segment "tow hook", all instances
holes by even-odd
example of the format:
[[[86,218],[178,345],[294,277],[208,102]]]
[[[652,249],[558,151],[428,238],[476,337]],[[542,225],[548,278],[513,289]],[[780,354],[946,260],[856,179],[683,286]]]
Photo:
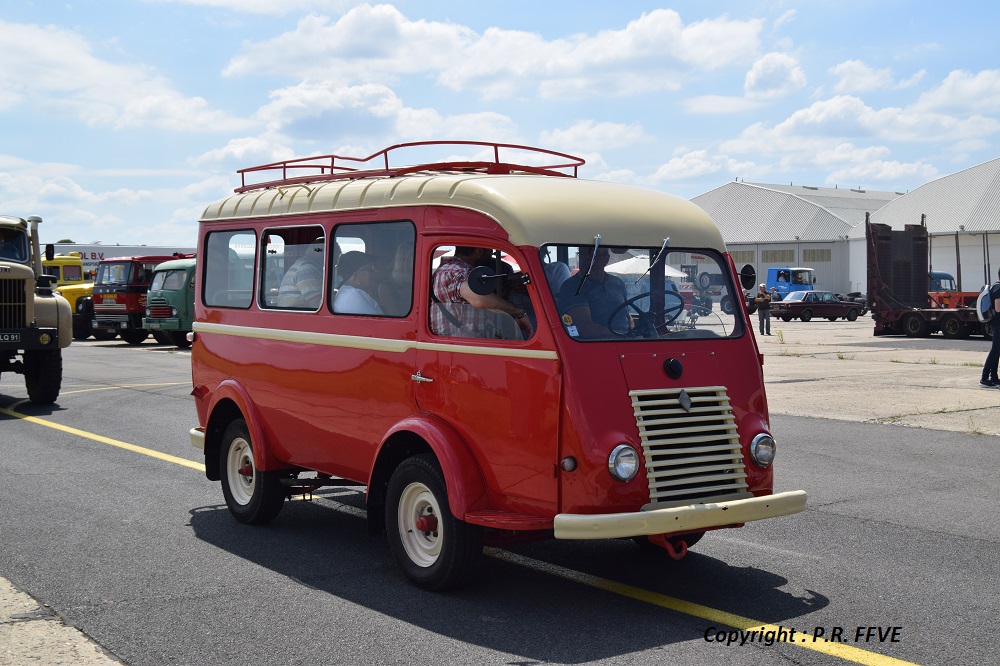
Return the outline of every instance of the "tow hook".
[[[675,560],[679,560],[685,557],[687,553],[687,546],[686,541],[681,538],[675,538],[673,543],[662,534],[648,536],[649,541],[667,551],[668,555]]]

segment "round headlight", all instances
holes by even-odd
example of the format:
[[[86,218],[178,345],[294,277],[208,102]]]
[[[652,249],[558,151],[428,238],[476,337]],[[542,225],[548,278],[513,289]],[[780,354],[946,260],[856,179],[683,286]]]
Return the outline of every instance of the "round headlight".
[[[145,310],[145,315],[147,318],[150,317],[150,308],[147,307]]]
[[[639,458],[637,452],[631,446],[624,444],[620,444],[614,448],[609,457],[608,466],[610,474],[616,479],[623,482],[631,480],[638,471],[639,463]]]
[[[171,317],[176,317],[177,315],[177,308],[175,307],[171,307]]]
[[[763,433],[756,436],[752,441],[750,447],[750,454],[755,463],[761,467],[767,467],[773,462],[776,451],[776,443],[769,434]]]

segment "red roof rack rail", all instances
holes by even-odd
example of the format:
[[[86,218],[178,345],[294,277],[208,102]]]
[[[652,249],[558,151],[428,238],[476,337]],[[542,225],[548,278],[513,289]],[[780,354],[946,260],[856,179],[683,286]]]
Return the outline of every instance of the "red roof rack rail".
[[[237,170],[241,177],[241,186],[234,190],[238,193],[252,190],[317,182],[368,177],[391,177],[426,171],[475,172],[494,174],[529,173],[533,174],[568,177],[577,177],[579,167],[585,164],[585,159],[541,148],[513,144],[473,141],[423,141],[397,144],[383,149],[367,157],[359,158],[333,154],[285,160]],[[399,149],[426,146],[475,146],[493,148],[493,161],[468,161],[458,160],[402,166],[390,166],[390,153]],[[546,156],[544,161],[555,162],[550,164],[528,165],[500,161],[500,149],[516,150]],[[280,178],[247,184],[247,174],[280,172]],[[381,165],[374,161],[381,157]],[[352,163],[359,166],[350,166],[343,162]],[[571,174],[560,170],[572,170]]]

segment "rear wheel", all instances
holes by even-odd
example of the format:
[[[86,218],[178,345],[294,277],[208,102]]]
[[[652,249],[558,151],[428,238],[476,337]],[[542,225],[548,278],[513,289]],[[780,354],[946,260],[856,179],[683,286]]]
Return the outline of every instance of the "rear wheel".
[[[131,345],[137,345],[145,341],[148,336],[148,332],[144,329],[127,329],[120,332],[120,335],[124,341]]]
[[[167,333],[170,342],[179,348],[186,348],[191,346],[191,342],[187,340],[186,333],[183,331],[171,331]]]
[[[806,309],[801,312],[799,317],[801,321],[806,322],[810,321],[812,319],[813,313],[810,309]]]
[[[386,531],[393,556],[407,578],[418,587],[434,591],[452,588],[464,582],[472,572],[482,552],[482,531],[480,527],[456,519],[449,508],[446,485],[439,465],[433,455],[421,454],[403,461],[392,474],[387,490],[385,514]]]
[[[280,483],[280,472],[265,472],[256,469],[253,457],[253,449],[246,422],[241,418],[232,421],[226,429],[220,448],[220,465],[222,489],[228,507],[235,518],[241,522],[255,524],[266,523],[278,516],[288,492]]]
[[[51,404],[57,399],[61,388],[62,372],[61,350],[50,350],[26,351],[23,356],[25,384],[30,401],[36,404]]]
[[[941,321],[940,328],[943,336],[952,339],[956,339],[968,337],[969,333],[968,326],[957,317],[948,316]]]
[[[909,337],[926,337],[929,333],[929,323],[922,317],[915,314],[910,314],[903,319],[901,325],[904,333]]]

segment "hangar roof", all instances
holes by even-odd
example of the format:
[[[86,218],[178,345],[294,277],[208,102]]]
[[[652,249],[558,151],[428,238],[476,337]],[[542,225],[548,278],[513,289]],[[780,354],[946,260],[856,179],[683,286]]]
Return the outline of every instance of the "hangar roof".
[[[726,243],[817,241],[828,241],[846,237],[863,237],[865,212],[874,212],[899,197],[902,193],[867,190],[732,182],[691,199],[709,213],[720,227]]]

